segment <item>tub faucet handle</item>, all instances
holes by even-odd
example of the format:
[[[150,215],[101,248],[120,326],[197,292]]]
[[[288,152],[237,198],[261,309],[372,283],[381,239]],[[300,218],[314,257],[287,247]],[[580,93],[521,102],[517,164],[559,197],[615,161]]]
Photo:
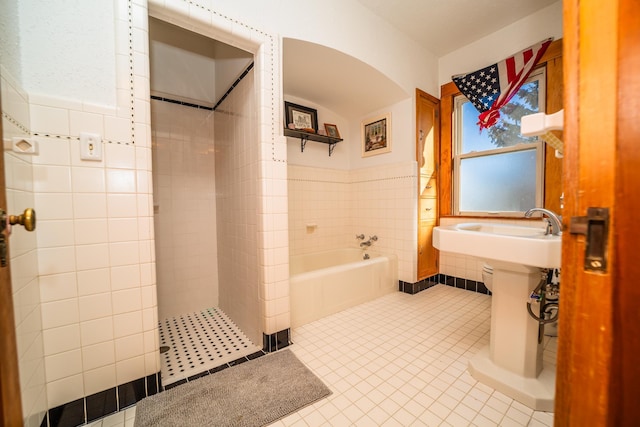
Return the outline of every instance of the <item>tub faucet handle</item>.
[[[375,241],[379,240],[378,239],[377,235],[372,235],[374,236],[370,236],[369,240],[370,238],[370,240],[375,242]]]
[[[364,240],[365,237],[364,234],[358,234],[360,235],[356,235],[356,239],[360,240]]]

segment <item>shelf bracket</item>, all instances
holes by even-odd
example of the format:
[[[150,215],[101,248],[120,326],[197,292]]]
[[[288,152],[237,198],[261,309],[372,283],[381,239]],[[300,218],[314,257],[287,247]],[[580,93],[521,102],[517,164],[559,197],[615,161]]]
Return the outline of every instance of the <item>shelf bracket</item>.
[[[307,140],[308,142],[308,137],[304,136],[302,136],[300,137],[301,141],[301,152],[304,152],[304,150],[306,146]]]
[[[337,143],[330,143],[329,146],[329,156],[331,156],[334,150]]]

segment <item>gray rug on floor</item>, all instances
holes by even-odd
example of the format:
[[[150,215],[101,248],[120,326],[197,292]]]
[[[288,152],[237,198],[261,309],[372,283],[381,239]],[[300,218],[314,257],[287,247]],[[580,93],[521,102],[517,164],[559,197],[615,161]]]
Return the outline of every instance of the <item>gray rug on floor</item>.
[[[162,426],[263,426],[282,418],[331,394],[330,390],[307,368],[300,362],[290,350],[282,350],[215,373],[146,398],[137,403],[134,427]]]

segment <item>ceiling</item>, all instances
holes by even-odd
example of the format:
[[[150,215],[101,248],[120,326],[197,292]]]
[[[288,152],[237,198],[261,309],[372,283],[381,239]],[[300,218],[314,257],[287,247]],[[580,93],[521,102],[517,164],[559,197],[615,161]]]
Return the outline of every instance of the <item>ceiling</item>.
[[[397,102],[410,96],[397,84],[373,67],[351,56],[325,46],[286,37],[283,41],[283,84],[284,93],[311,101],[348,118],[359,116]]]
[[[400,87],[374,68],[350,56],[328,47],[294,39],[284,38],[283,43],[283,88],[285,94],[311,101],[333,111],[346,118],[357,117],[398,102],[411,96]],[[436,56],[441,57],[511,24],[560,0],[356,0]]]
[[[554,3],[559,0],[356,0],[361,4],[402,32],[439,57],[458,49]]]

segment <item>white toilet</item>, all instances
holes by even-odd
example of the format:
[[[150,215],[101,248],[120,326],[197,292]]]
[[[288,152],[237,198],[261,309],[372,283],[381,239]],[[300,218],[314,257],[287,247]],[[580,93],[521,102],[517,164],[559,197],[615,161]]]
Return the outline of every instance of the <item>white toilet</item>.
[[[482,276],[485,287],[490,291],[492,291],[493,277],[493,268],[491,265],[484,263],[483,265],[482,272]]]

